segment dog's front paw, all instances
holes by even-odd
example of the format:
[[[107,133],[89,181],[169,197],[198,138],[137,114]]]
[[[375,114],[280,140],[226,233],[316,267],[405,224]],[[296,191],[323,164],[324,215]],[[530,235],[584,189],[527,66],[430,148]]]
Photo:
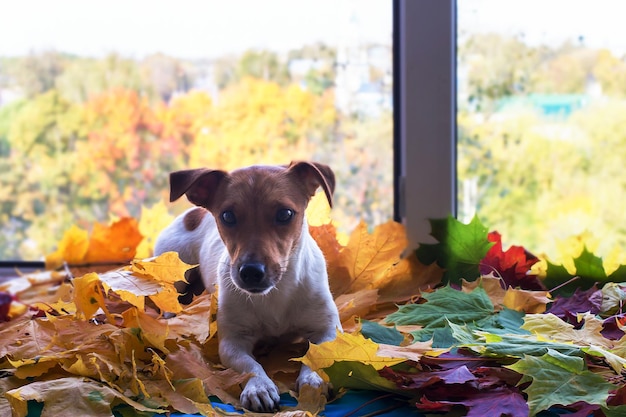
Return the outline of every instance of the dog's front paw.
[[[248,381],[240,397],[241,402],[243,407],[249,410],[259,412],[269,412],[278,410],[280,398],[278,389],[274,383],[269,378],[265,377],[255,376]]]
[[[321,388],[321,394],[328,398],[329,394],[329,388],[327,383],[316,373],[312,371],[301,373],[297,379],[296,384],[296,388],[299,392],[302,387],[306,385],[315,388]]]

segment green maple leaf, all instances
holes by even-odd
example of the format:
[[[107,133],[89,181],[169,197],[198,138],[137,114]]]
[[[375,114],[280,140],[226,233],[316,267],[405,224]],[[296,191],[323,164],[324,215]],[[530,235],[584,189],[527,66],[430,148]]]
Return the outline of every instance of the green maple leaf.
[[[576,274],[582,277],[588,278],[598,282],[607,281],[607,275],[604,269],[602,258],[596,256],[592,253],[588,251],[585,246],[580,256],[574,259],[574,263],[576,268]]]
[[[416,340],[425,341],[433,338],[433,347],[449,347],[456,344],[457,339],[453,338],[451,324],[464,325],[473,330],[481,329],[493,332],[500,332],[504,330],[512,333],[527,332],[519,329],[523,323],[523,314],[507,309],[497,312],[483,287],[478,287],[470,293],[462,292],[446,286],[432,293],[422,294],[427,302],[420,304],[411,304],[400,306],[398,311],[387,316],[386,321],[400,325],[421,325],[422,329],[411,333]]]
[[[394,326],[393,328],[385,327],[377,323],[363,319],[361,319],[361,332],[363,336],[370,339],[376,343],[381,344],[380,343],[398,346],[404,341],[404,337]]]
[[[391,381],[381,376],[371,365],[367,365],[360,362],[346,361],[338,361],[328,368],[323,370],[329,377],[334,387],[368,390],[374,390],[394,392],[398,390],[395,384]]]
[[[556,265],[549,262],[544,283],[549,290],[555,295],[568,296],[572,295],[577,289],[586,290],[597,284],[601,286],[609,282],[622,282],[626,281],[626,266],[622,265],[610,275],[607,274],[603,264],[603,260],[589,251],[585,246],[582,252],[574,261],[576,271],[574,275],[570,274],[562,265]],[[569,284],[563,285],[571,280],[572,280]],[[578,277],[574,280],[572,279]]]
[[[607,382],[600,376],[586,369],[584,359],[574,356],[565,355],[553,350],[540,357],[526,356],[514,364],[506,367],[523,375],[520,385],[532,380],[532,383],[524,390],[528,396],[528,403],[530,410],[530,417],[555,405],[568,405],[581,401],[606,407],[606,401],[610,391],[618,388]]]
[[[456,346],[461,347],[467,347],[482,355],[498,357],[506,357],[521,358],[527,356],[541,356],[550,351],[556,351],[566,355],[584,357],[582,349],[578,346],[566,343],[562,343],[538,340],[536,336],[532,335],[527,331],[521,328],[505,330],[511,332],[507,334],[501,331],[495,332],[491,329],[487,330],[482,328],[480,330],[470,326],[457,325],[453,323],[449,323],[453,336],[457,342]]]
[[[469,224],[464,224],[450,215],[448,218],[430,220],[431,228],[431,235],[440,243],[434,244],[421,244],[416,251],[419,261],[427,265],[435,262],[446,271],[442,279],[445,284],[449,282],[460,284],[462,279],[473,280],[480,276],[479,267],[480,263],[494,243],[488,240],[488,230],[475,216]]]

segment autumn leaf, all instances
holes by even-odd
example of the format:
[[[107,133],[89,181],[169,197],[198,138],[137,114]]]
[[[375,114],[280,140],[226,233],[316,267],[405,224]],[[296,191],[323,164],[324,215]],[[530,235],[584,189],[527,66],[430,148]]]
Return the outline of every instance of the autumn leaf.
[[[178,294],[174,285],[177,281],[185,281],[185,271],[192,266],[181,261],[177,253],[173,252],[167,252],[157,257],[143,261],[133,261],[130,266],[118,270],[100,274],[100,280],[107,291],[113,291],[124,300],[143,310],[146,297],[149,297],[163,312],[178,313],[183,309],[178,300]]]
[[[608,348],[612,347],[613,343],[602,335],[603,321],[590,314],[584,314],[581,320],[581,326],[577,328],[552,314],[529,314],[524,317],[524,324],[520,327],[527,330],[533,334],[541,336],[544,340],[550,340],[565,343],[571,343],[580,346],[600,346]]]
[[[137,248],[135,256],[141,259],[153,256],[153,250],[156,239],[163,229],[173,221],[174,217],[170,214],[166,205],[163,200],[161,200],[150,208],[142,207],[140,218],[138,226],[140,234],[143,236],[143,239]]]
[[[4,292],[0,292],[0,322],[8,321],[9,317],[9,313],[11,308],[11,304],[13,300],[13,297],[9,294]]]
[[[568,296],[572,295],[577,289],[584,290],[591,289],[595,284],[602,286],[609,282],[626,282],[626,268],[620,267],[614,270],[611,274],[607,274],[604,264],[603,259],[590,252],[585,246],[579,256],[573,259],[573,268],[574,272],[570,273],[568,269],[563,265],[555,265],[548,261],[546,275],[544,282],[545,286],[549,288],[552,293],[557,295]]]
[[[507,287],[519,288],[529,290],[541,290],[545,289],[536,275],[528,274],[532,267],[539,259],[530,254],[522,246],[512,246],[507,250],[503,252],[501,235],[495,231],[488,234],[488,240],[495,243],[489,250],[480,264],[480,272],[485,275],[496,272],[494,273],[502,279]]]
[[[589,404],[595,404],[606,407],[606,400],[610,391],[617,387],[605,381],[601,376],[591,372],[585,367],[584,360],[579,357],[562,354],[550,349],[546,354],[540,357],[526,355],[522,360],[506,367],[525,376],[520,383],[531,382],[530,386],[524,390],[528,395],[528,403],[530,411],[530,416],[534,416],[539,412],[545,410],[554,405],[565,405],[583,401]]]
[[[185,273],[187,270],[196,266],[187,264],[180,259],[178,253],[174,252],[165,252],[157,257],[146,261],[140,261],[138,260],[131,262],[131,266],[130,271],[136,274],[149,276],[157,282],[168,283],[175,283],[181,281],[186,282]]]
[[[65,234],[55,252],[46,257],[46,268],[55,270],[65,262],[72,265],[87,263],[110,263],[114,262],[125,263],[134,258],[137,247],[143,238],[139,232],[137,220],[131,218],[123,218],[107,226],[96,223],[90,237],[87,232],[73,225]]]
[[[484,290],[480,287],[468,293],[462,292],[447,286],[434,292],[422,294],[425,303],[403,305],[399,307],[398,311],[387,316],[385,320],[390,323],[394,323],[398,325],[419,325],[423,328],[410,333],[418,340],[425,341],[435,337],[434,347],[448,347],[450,331],[449,323],[466,324],[476,328],[506,328],[508,322],[504,319],[511,315],[507,310],[503,312],[496,312],[493,305]],[[447,341],[442,344],[437,341],[441,339]]]
[[[137,246],[143,238],[139,231],[138,223],[135,219],[129,218],[123,218],[107,226],[96,223],[90,238],[89,247],[84,259],[87,263],[96,262],[127,262],[135,257],[136,250]]]
[[[102,290],[100,278],[97,273],[90,273],[84,276],[74,279],[73,283],[75,290],[73,300],[79,313],[81,313],[84,318],[89,319],[101,308],[108,313],[108,312],[105,302],[105,298]]]
[[[374,366],[359,362],[349,361],[339,361],[334,363],[329,367],[324,370],[334,387],[390,392],[399,391],[393,382],[386,378],[380,375]]]
[[[77,264],[83,262],[89,247],[88,232],[73,225],[64,235],[58,245],[57,250],[53,253],[47,256],[45,260],[46,264],[46,269],[51,270],[56,269],[62,265],[64,261],[71,264]]]
[[[507,387],[498,388],[493,390],[477,391],[471,387],[463,386],[464,391],[461,395],[465,398],[461,400],[443,400],[431,401],[424,395],[416,404],[418,409],[424,412],[447,412],[461,406],[467,409],[466,417],[477,417],[505,415],[513,417],[528,417],[528,406],[523,396],[518,392]]]
[[[404,340],[404,336],[395,327],[385,327],[378,323],[366,320],[361,320],[360,324],[361,326],[361,332],[363,336],[379,344],[397,345],[399,346]]]
[[[545,291],[532,291],[509,288],[506,292],[501,304],[510,309],[527,313],[542,313],[546,311],[547,305],[553,301],[549,296],[549,293]]]
[[[120,400],[132,406],[135,410],[143,412],[160,413],[161,410],[148,407],[134,401],[113,389],[107,386],[85,378],[69,377],[71,378],[61,378],[50,381],[41,381],[33,382],[25,386],[8,391],[6,394],[16,417],[27,417],[27,401],[32,400],[43,403],[42,416],[81,415],[99,417],[112,417],[112,406],[115,400]]]
[[[540,334],[529,334],[529,332],[523,329],[494,332],[490,332],[478,330],[466,325],[462,326],[450,323],[453,336],[458,342],[455,346],[468,348],[480,355],[493,357],[506,358],[522,358],[528,355],[538,357],[543,355],[552,350],[568,356],[584,357],[583,347],[577,345],[570,341],[566,341],[550,340],[547,335],[543,336]]]
[[[313,227],[322,226],[326,224],[330,224],[332,222],[331,213],[331,209],[325,194],[322,192],[317,192],[310,200],[306,209],[305,213],[308,225]]]
[[[479,265],[489,250],[494,244],[487,239],[487,228],[480,223],[478,217],[474,217],[469,224],[463,224],[450,215],[447,219],[430,220],[431,228],[431,235],[439,242],[435,244],[421,244],[416,251],[419,260],[426,265],[436,262],[441,267],[445,269],[443,283],[455,283],[460,284],[461,279],[474,280],[480,276]]]
[[[338,330],[336,338],[332,341],[324,342],[318,345],[311,344],[308,351],[305,356],[297,359],[314,370],[318,370],[328,368],[336,362],[346,361],[359,362],[366,365],[370,365],[377,370],[403,362],[405,358],[397,358],[377,356],[379,345],[359,334],[355,334],[343,333]]]
[[[403,225],[395,222],[388,222],[375,228],[372,234],[368,233],[367,225],[361,222],[350,236],[347,246],[342,249],[338,267],[346,270],[348,274],[344,289],[337,289],[341,293],[358,291],[363,289],[375,287],[377,282],[383,278],[386,272],[395,262],[399,262],[400,256],[408,244]]]

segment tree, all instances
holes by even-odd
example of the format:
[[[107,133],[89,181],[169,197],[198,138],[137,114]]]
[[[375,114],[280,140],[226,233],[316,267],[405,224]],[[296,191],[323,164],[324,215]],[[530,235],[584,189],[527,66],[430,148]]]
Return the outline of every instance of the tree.
[[[192,84],[192,76],[190,72],[183,63],[178,59],[161,54],[154,54],[145,58],[141,64],[141,68],[144,73],[142,78],[149,81],[157,96],[167,103],[176,92],[187,92]]]
[[[55,79],[63,72],[65,65],[67,59],[55,51],[52,50],[39,53],[32,53],[25,57],[16,59],[10,64],[9,75],[15,85],[21,89],[26,96],[30,98],[55,88]]]
[[[56,82],[57,87],[61,95],[66,99],[76,103],[84,103],[93,97],[113,89],[123,89],[146,93],[150,91],[150,85],[142,79],[139,67],[135,61],[124,58],[116,54],[111,54],[103,59],[77,58],[71,61],[64,72],[60,74]]]

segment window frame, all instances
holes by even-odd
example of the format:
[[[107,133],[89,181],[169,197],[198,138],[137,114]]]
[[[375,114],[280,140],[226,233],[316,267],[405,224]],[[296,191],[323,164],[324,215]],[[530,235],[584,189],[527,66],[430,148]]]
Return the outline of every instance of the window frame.
[[[393,0],[394,96],[394,215],[396,220],[405,224],[410,248],[416,247],[419,242],[431,242],[429,219],[457,215],[457,187],[456,148],[457,138],[456,115],[457,108],[456,87],[456,0]]]

